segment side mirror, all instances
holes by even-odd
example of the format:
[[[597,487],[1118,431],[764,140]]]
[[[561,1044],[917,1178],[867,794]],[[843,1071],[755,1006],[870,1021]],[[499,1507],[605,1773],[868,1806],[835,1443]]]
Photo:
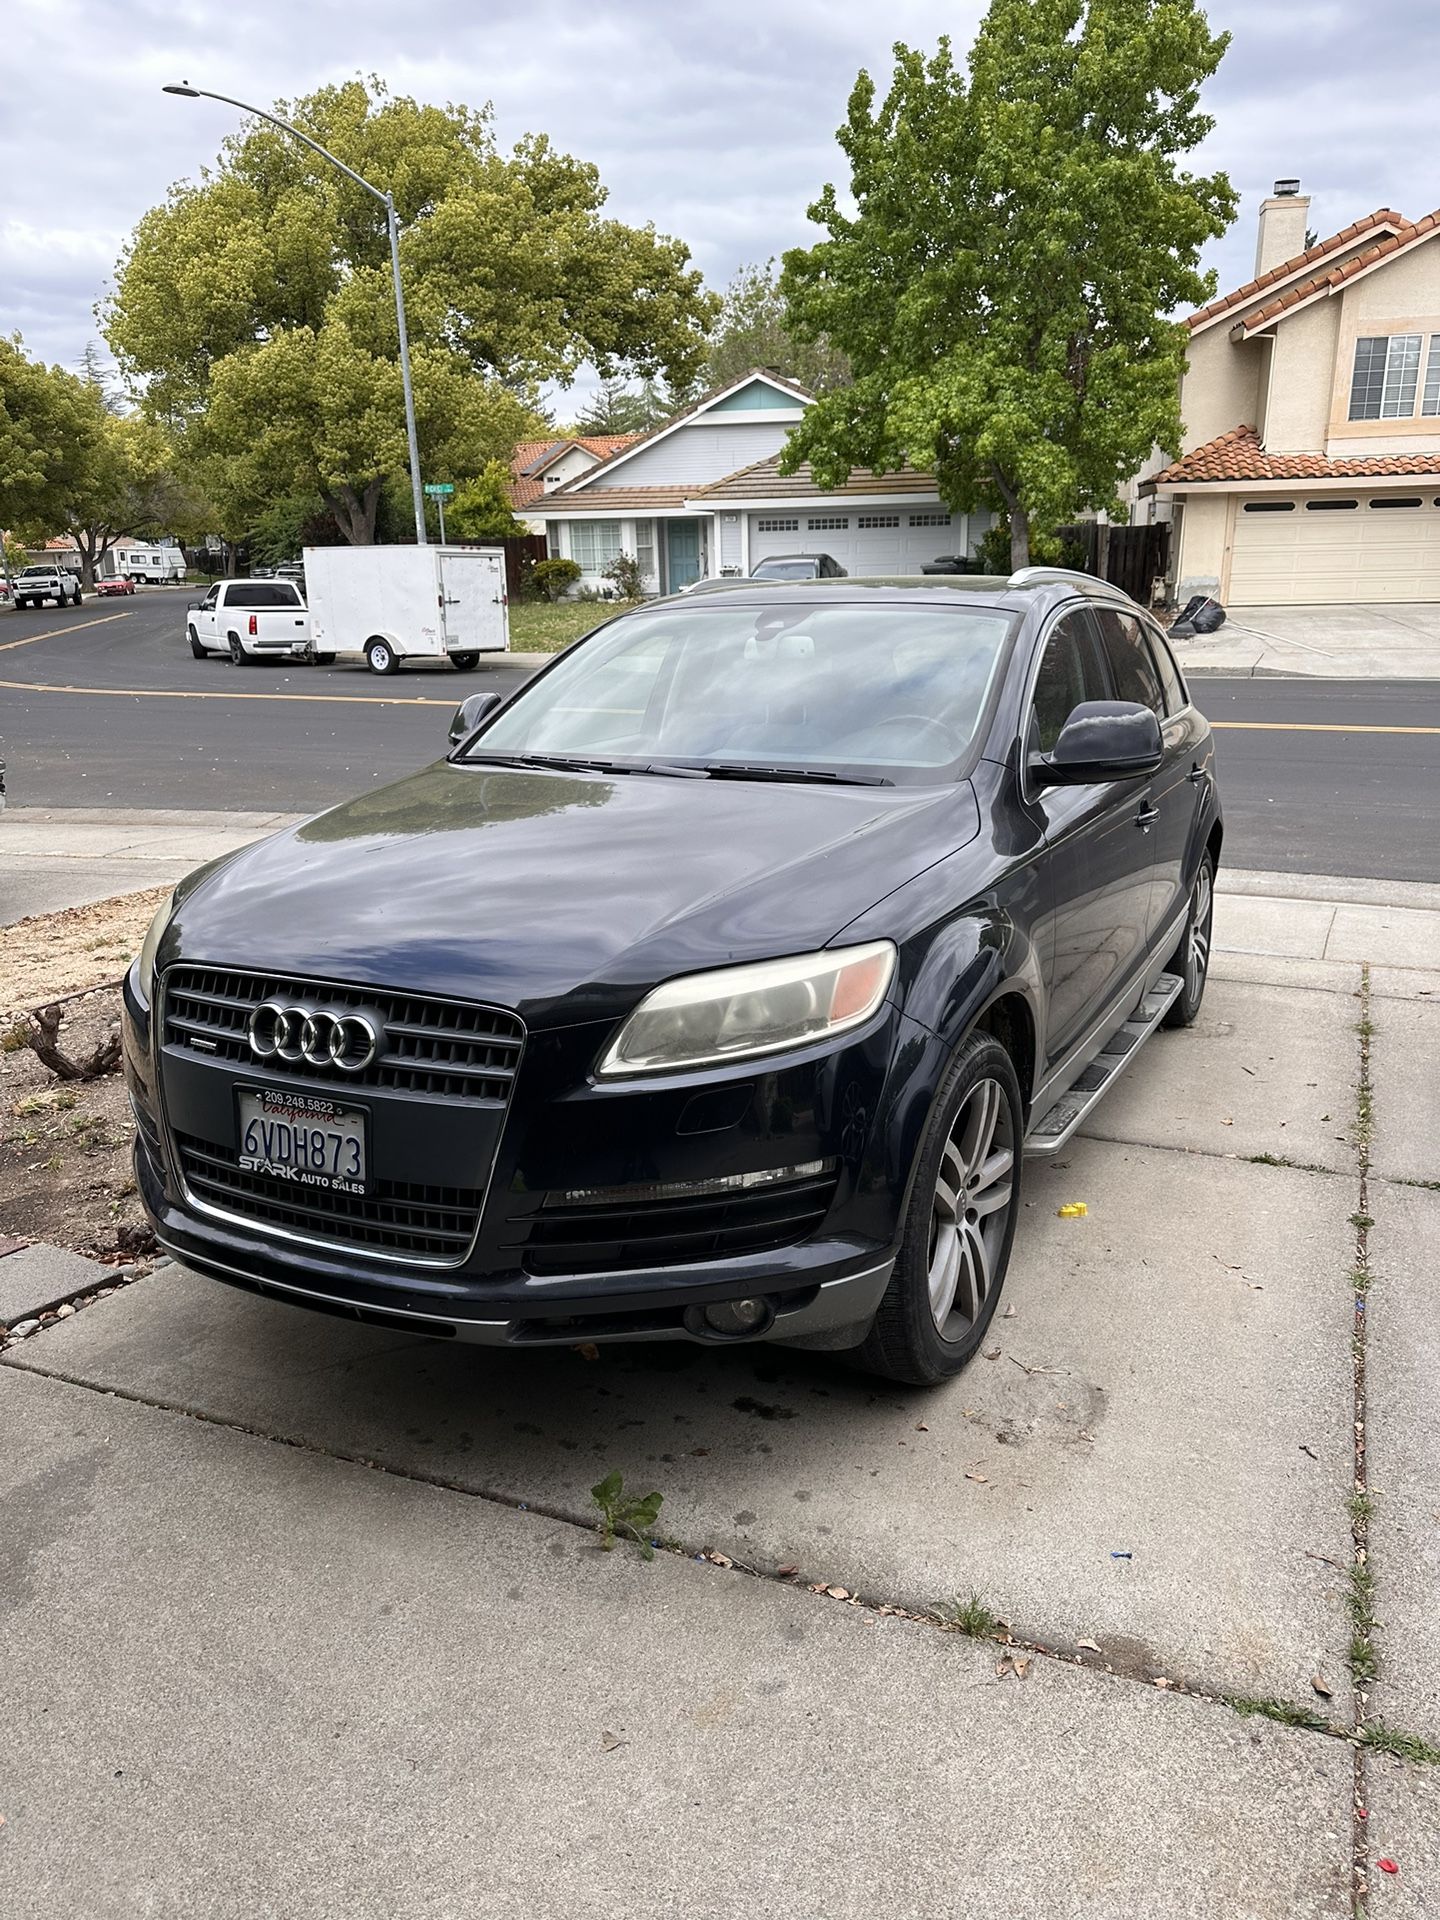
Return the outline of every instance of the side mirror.
[[[187,610],[195,611],[202,610],[202,602],[190,601],[187,605]]]
[[[448,736],[449,750],[452,754],[468,742],[484,723],[503,703],[503,697],[497,692],[471,694],[458,706],[450,724]]]
[[[1158,770],[1164,750],[1157,716],[1139,703],[1099,701],[1083,703],[1075,708],[1062,729],[1051,754],[1032,757],[1031,770],[1042,785],[1082,785],[1144,777]]]

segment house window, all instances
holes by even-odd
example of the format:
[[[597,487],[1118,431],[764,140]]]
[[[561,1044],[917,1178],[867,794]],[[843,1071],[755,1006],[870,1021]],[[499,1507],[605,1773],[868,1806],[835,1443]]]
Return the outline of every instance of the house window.
[[[571,522],[571,555],[585,573],[599,574],[621,551],[620,529],[617,521],[588,520]]]
[[[900,524],[899,513],[893,514],[858,515],[857,526],[862,529],[873,529],[898,528]]]
[[[757,523],[757,531],[761,533],[799,532],[799,518],[760,518]]]
[[[551,521],[548,525],[546,532],[548,557],[553,558],[564,557],[562,553],[560,523]]]
[[[1410,418],[1414,415],[1422,338],[1419,333],[1388,336],[1361,336],[1356,343],[1349,412],[1350,420]]]
[[[636,556],[643,578],[647,581],[657,578],[654,531],[656,523],[649,519],[641,519],[636,522]]]
[[[812,516],[807,519],[807,527],[809,531],[849,531],[849,516]]]
[[[935,512],[916,512],[909,515],[909,524],[911,528],[924,527],[949,527],[952,523],[952,517],[949,513]]]
[[[1359,503],[1356,499],[1336,498],[1326,498],[1324,499],[1312,499],[1306,503],[1306,511],[1314,511],[1356,510]]]
[[[1430,339],[1424,382],[1421,412],[1424,416],[1440,416],[1440,334],[1433,334]]]

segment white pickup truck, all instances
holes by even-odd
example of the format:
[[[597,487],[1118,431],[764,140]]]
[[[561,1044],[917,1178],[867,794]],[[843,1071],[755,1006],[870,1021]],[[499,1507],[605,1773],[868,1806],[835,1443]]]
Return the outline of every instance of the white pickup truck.
[[[187,636],[193,656],[199,660],[217,652],[226,653],[234,664],[251,664],[264,657],[288,657],[308,651],[309,615],[297,587],[289,581],[269,579],[215,581],[201,601],[191,603],[187,613]]]
[[[14,578],[15,607],[42,606],[47,599],[53,599],[57,607],[69,603],[78,607],[82,600],[80,580],[75,574],[52,563],[41,563],[25,567]]]

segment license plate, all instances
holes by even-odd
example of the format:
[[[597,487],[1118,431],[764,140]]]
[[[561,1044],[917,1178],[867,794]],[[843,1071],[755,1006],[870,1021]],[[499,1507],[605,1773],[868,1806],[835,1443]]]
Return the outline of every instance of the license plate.
[[[362,1195],[367,1191],[367,1113],[323,1097],[266,1089],[238,1089],[238,1164],[241,1170],[288,1180],[296,1184]]]

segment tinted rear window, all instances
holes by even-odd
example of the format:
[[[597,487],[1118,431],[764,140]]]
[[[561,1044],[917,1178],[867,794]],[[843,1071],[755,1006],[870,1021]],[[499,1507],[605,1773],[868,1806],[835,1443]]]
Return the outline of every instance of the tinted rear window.
[[[288,582],[277,581],[273,582],[244,583],[230,587],[226,595],[226,605],[233,607],[258,609],[267,608],[296,608],[302,604],[296,588]]]

